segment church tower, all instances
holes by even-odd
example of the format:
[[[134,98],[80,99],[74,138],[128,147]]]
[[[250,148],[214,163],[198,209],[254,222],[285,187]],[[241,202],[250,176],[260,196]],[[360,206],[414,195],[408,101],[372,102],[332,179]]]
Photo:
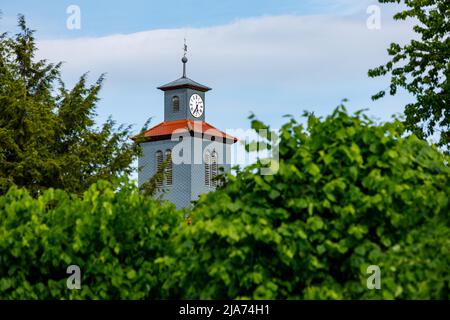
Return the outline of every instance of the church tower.
[[[200,194],[208,192],[215,189],[217,185],[216,177],[221,170],[230,171],[231,155],[230,157],[231,146],[237,139],[217,129],[205,121],[205,114],[207,110],[206,93],[212,89],[190,79],[186,75],[186,67],[187,61],[185,44],[185,53],[182,59],[183,67],[182,77],[159,87],[164,93],[164,121],[144,132],[142,145],[143,149],[143,156],[139,158],[139,170],[138,175],[139,185],[141,185],[159,171],[164,171],[164,179],[158,182],[159,194],[162,198],[175,204],[179,208],[189,207],[192,201],[197,200]]]

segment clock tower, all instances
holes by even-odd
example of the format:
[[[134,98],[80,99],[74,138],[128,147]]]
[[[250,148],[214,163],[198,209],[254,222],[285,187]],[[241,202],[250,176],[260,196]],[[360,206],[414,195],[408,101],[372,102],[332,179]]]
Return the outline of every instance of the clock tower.
[[[205,121],[205,93],[212,89],[199,83],[198,83],[186,77],[186,67],[187,59],[184,55],[182,59],[183,65],[183,76],[176,80],[161,86],[157,88],[164,91],[164,121],[182,120]]]
[[[143,156],[139,158],[139,168],[138,177],[140,186],[159,171],[164,173],[164,178],[158,181],[158,197],[173,203],[179,208],[189,207],[193,201],[197,200],[200,194],[214,190],[217,186],[216,176],[222,171],[230,171],[231,158],[231,145],[235,143],[237,139],[219,130],[205,121],[206,106],[206,93],[212,89],[186,77],[186,65],[188,61],[185,48],[185,53],[182,59],[183,67],[182,77],[159,87],[164,93],[164,121],[144,132],[140,142],[143,149]]]

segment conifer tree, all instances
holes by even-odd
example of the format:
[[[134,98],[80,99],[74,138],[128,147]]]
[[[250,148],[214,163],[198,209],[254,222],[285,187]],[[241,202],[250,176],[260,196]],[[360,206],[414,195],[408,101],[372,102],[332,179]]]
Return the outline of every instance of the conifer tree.
[[[24,16],[18,15],[19,32],[15,35],[4,33],[0,35],[0,194],[4,193],[13,185],[26,188],[36,195],[48,188],[61,188],[67,191],[79,194],[86,190],[92,183],[100,179],[111,181],[116,178],[128,175],[134,169],[131,164],[140,151],[139,146],[129,139],[131,135],[130,126],[117,125],[111,118],[99,126],[95,122],[95,111],[99,93],[104,79],[103,75],[93,84],[87,84],[87,74],[82,75],[72,89],[66,88],[60,73],[61,63],[50,63],[45,60],[35,60],[37,49],[34,32],[27,27]]]

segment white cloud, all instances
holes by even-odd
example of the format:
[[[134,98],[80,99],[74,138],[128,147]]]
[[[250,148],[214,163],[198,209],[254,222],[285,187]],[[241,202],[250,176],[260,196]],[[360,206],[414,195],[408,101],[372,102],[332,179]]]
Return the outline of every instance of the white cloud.
[[[306,73],[334,78],[340,76],[337,71],[345,71],[349,73],[361,66],[367,67],[371,62],[378,63],[384,60],[379,54],[384,54],[386,46],[393,40],[401,40],[410,37],[409,26],[398,22],[394,24],[386,17],[380,31],[367,30],[364,18],[321,16],[276,16],[245,19],[223,26],[193,29],[160,29],[124,35],[113,35],[104,37],[61,40],[46,40],[39,43],[40,55],[55,61],[62,60],[68,62],[64,69],[70,73],[78,74],[83,70],[89,69],[95,72],[109,72],[119,75],[124,79],[135,81],[145,79],[154,79],[159,82],[166,78],[170,79],[179,74],[169,74],[174,69],[179,70],[183,37],[187,35],[188,39],[190,63],[189,68],[202,75],[218,73],[226,79],[235,79],[236,71],[246,78],[260,82],[262,74],[274,77],[274,73],[284,76],[280,80],[290,80],[298,78],[299,73]]]
[[[298,105],[294,99],[285,95],[290,90],[296,90],[302,93],[300,100],[303,104],[314,101],[331,109],[344,97],[354,98],[367,90],[367,98],[378,90],[379,81],[367,78],[367,70],[386,61],[386,49],[392,41],[404,42],[412,36],[410,24],[392,21],[388,15],[382,17],[381,30],[368,30],[366,26],[366,15],[349,16],[296,16],[292,15],[260,17],[239,20],[227,25],[203,28],[153,30],[130,34],[91,38],[48,40],[39,42],[39,55],[53,61],[65,61],[64,76],[72,81],[88,69],[95,76],[107,71],[107,81],[103,95],[108,103],[114,106],[107,111],[121,122],[141,124],[146,116],[162,114],[162,99],[155,87],[180,76],[183,38],[187,35],[189,50],[188,76],[215,89],[209,96],[216,106],[211,118],[220,121],[218,125],[230,128],[240,119],[244,122],[249,110],[257,111],[264,116],[281,118],[285,113],[297,113]],[[132,102],[138,104],[136,114],[120,111],[119,97],[136,97]],[[159,105],[151,112],[143,107],[148,103]],[[399,105],[395,110],[385,104],[385,109],[392,113],[402,111]],[[283,109],[269,107],[279,102],[283,102]],[[225,90],[236,92],[233,98],[226,94]]]

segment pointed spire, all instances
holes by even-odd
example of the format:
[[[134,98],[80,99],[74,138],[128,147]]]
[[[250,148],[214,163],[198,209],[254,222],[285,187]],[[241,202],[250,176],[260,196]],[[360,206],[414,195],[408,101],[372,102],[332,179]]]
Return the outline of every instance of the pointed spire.
[[[184,54],[182,58],[183,68],[183,74],[182,78],[186,78],[186,64],[188,60],[186,56],[187,50],[186,38],[184,38]]]

